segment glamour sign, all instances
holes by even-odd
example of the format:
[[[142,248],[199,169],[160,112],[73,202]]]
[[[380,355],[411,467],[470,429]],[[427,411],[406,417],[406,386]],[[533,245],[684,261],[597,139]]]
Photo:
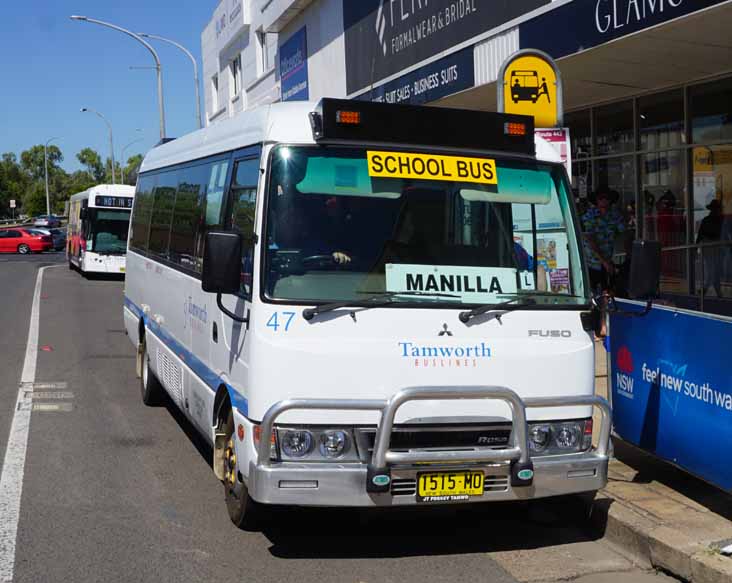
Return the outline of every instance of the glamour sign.
[[[618,30],[632,23],[640,23],[655,15],[678,8],[683,4],[685,0],[597,0],[595,12],[595,22],[598,32],[605,34],[612,29]]]
[[[556,59],[601,45],[608,42],[726,2],[728,0],[577,0],[559,6],[519,25],[520,47],[541,50]],[[548,29],[555,32],[547,35]]]

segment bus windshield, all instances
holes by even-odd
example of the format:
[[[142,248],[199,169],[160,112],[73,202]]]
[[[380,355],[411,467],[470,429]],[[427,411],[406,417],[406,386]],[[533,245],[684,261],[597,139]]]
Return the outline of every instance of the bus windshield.
[[[87,250],[102,254],[124,254],[126,249],[131,210],[113,209],[89,208],[88,212],[87,225]]]
[[[272,153],[265,231],[264,292],[269,299],[299,302],[360,301],[372,294],[386,294],[397,302],[476,304],[500,302],[526,294],[545,304],[586,305],[588,298],[565,174],[561,165],[508,158],[464,158],[451,154],[376,152],[361,148],[313,146],[276,146]],[[468,172],[464,180],[447,179],[456,172]]]

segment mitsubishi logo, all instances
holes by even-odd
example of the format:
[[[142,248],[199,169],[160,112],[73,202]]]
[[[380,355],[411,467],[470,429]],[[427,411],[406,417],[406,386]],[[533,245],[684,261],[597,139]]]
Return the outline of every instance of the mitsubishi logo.
[[[445,323],[443,324],[443,328],[444,329],[439,332],[438,336],[453,336],[453,333],[448,329],[448,325]]]

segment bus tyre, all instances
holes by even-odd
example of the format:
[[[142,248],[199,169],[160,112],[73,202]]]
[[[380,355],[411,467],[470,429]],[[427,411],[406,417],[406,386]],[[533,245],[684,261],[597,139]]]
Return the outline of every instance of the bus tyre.
[[[226,435],[224,457],[224,477],[223,481],[226,506],[231,521],[240,529],[249,531],[256,530],[262,513],[261,506],[249,496],[247,487],[240,479],[239,464],[236,457],[233,413],[230,409],[224,429]]]
[[[159,381],[149,366],[149,354],[147,353],[146,342],[143,338],[142,348],[141,379],[141,394],[143,403],[148,406],[154,406],[161,403],[163,394],[163,389]]]

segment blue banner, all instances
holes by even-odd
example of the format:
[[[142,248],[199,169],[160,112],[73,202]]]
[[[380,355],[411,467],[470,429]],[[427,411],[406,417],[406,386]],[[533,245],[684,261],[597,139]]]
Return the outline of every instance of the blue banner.
[[[360,95],[354,98],[360,100],[393,103],[421,104],[431,102],[474,86],[474,52],[472,46],[438,60]]]
[[[305,26],[293,34],[279,49],[279,66],[281,85],[281,95],[282,101],[307,101],[309,97],[308,63],[307,44],[307,32]]]
[[[732,449],[732,369],[729,358],[729,348],[732,344],[732,320],[695,314],[670,308],[654,307],[646,317],[611,316],[610,340],[611,354],[610,380],[615,431],[622,438],[728,491],[732,491],[732,466],[729,462],[729,453]],[[637,311],[641,309],[637,304],[618,302],[623,309]]]
[[[546,12],[530,20],[519,25],[520,47],[543,50],[556,59],[585,50],[669,21],[725,2],[727,0],[576,0]]]

